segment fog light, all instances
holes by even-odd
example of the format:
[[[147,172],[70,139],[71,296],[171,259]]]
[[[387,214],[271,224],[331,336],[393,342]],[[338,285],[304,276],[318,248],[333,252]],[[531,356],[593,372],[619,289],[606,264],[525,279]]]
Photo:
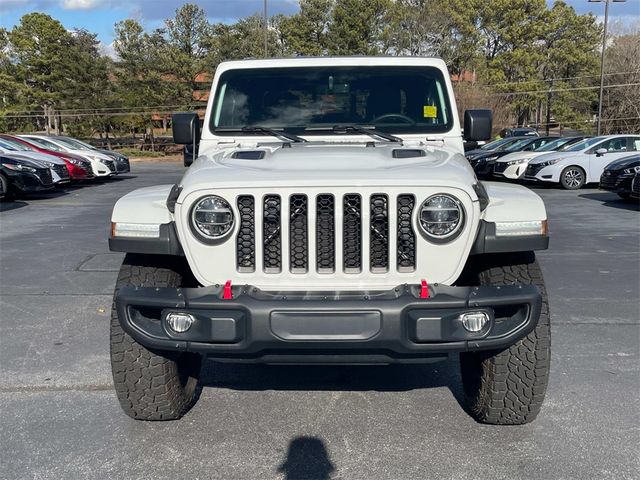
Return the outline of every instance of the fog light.
[[[169,313],[166,318],[168,324],[170,328],[174,331],[178,333],[183,333],[187,331],[192,325],[195,320],[192,315],[184,313]]]
[[[460,315],[460,319],[465,329],[470,332],[475,333],[479,332],[489,323],[490,319],[489,315],[485,312],[471,312]]]

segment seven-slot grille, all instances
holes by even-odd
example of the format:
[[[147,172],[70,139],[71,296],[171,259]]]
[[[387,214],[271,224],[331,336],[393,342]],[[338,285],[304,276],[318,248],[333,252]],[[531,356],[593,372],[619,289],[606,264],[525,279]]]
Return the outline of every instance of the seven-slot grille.
[[[254,272],[258,267],[266,273],[281,273],[283,269],[283,258],[287,258],[289,273],[333,273],[337,270],[354,274],[360,273],[366,267],[372,273],[384,273],[394,269],[400,272],[413,272],[416,267],[416,237],[412,219],[415,207],[415,197],[411,194],[399,194],[392,202],[387,194],[377,193],[366,196],[354,193],[337,197],[332,194],[324,193],[312,196],[300,193],[296,193],[283,197],[271,193],[257,198],[251,195],[241,195],[237,199],[239,229],[236,239],[236,264],[238,272]],[[262,265],[257,266],[256,242],[262,242]],[[395,252],[391,251],[391,244],[395,244]],[[256,215],[256,208],[261,209],[260,215]],[[256,218],[262,220],[256,225]],[[341,228],[336,229],[339,221]]]

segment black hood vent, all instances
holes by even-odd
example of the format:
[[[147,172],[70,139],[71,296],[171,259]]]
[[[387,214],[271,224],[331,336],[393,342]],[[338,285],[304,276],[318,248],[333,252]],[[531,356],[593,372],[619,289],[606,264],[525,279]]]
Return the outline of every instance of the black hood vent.
[[[392,153],[393,158],[407,158],[426,157],[426,152],[421,149],[394,149]]]
[[[265,155],[265,150],[248,150],[246,151],[237,151],[232,154],[231,158],[237,159],[248,160],[259,160],[264,159]]]

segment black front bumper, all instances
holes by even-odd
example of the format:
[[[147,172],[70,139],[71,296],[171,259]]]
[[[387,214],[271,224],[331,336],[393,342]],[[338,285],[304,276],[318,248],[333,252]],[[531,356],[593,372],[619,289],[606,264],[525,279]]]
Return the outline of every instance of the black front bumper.
[[[426,361],[444,357],[450,352],[507,348],[533,330],[537,324],[541,308],[541,296],[537,287],[529,285],[493,287],[453,287],[436,285],[429,287],[429,298],[420,298],[420,287],[413,285],[382,292],[264,292],[249,286],[233,287],[233,299],[223,300],[222,287],[177,288],[122,287],[116,294],[116,304],[121,325],[135,340],[151,349],[194,351],[222,361],[250,361],[272,363],[290,362],[301,363],[384,363]],[[471,333],[464,329],[459,317],[463,312],[487,312],[491,319],[488,326],[479,333]],[[196,320],[186,333],[176,333],[170,329],[165,317],[172,312],[190,313]]]

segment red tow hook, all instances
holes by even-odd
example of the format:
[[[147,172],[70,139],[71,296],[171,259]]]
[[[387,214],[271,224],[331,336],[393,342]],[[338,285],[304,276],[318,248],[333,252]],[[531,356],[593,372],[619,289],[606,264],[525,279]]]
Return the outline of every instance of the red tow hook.
[[[232,288],[231,280],[227,280],[224,286],[223,291],[222,299],[225,300],[229,300],[233,299]]]
[[[421,282],[420,298],[423,299],[428,299],[429,297],[429,293],[428,284],[426,280],[422,279]]]

